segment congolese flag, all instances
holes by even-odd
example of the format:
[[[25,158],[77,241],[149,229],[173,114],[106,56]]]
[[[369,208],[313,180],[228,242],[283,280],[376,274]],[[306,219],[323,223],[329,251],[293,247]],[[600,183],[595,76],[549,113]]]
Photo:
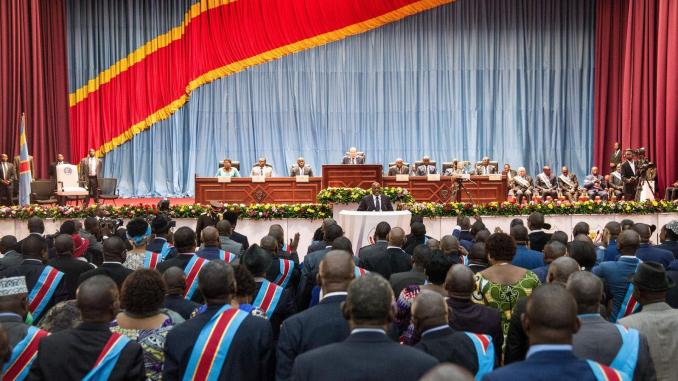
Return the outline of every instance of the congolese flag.
[[[24,206],[30,204],[31,182],[32,175],[29,163],[29,158],[26,134],[25,131],[25,116],[22,114],[20,126],[20,152],[19,175],[19,200],[18,198],[19,205]]]

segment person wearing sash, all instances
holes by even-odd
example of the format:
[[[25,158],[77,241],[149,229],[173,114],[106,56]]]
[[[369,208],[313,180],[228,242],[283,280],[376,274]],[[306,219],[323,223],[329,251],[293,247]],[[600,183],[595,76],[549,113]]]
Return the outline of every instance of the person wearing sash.
[[[532,196],[533,192],[533,181],[531,177],[526,175],[526,169],[523,167],[519,167],[517,175],[513,176],[512,180],[510,182],[511,189],[515,198],[518,204],[522,203],[525,197],[529,202]]]
[[[538,195],[545,201],[549,197],[552,199],[556,199],[558,196],[557,192],[558,190],[558,181],[555,176],[551,173],[551,168],[548,166],[544,166],[542,172],[536,176],[535,181],[535,189]]]
[[[159,213],[151,222],[151,231],[153,235],[153,240],[148,243],[146,247],[147,251],[158,253],[163,253],[167,251],[167,255],[163,258],[170,259],[178,255],[176,248],[172,246],[172,233],[171,229],[175,226],[175,221],[172,221],[168,216],[163,213]]]
[[[291,291],[280,286],[266,279],[266,274],[273,261],[272,255],[255,243],[248,250],[241,259],[241,261],[254,277],[256,284],[255,296],[252,305],[264,311],[269,319],[273,330],[274,338],[277,338],[281,323],[288,317],[292,315],[296,312],[296,305],[294,297]]]
[[[89,262],[74,257],[74,242],[72,237],[67,234],[59,234],[54,240],[54,245],[56,256],[47,263],[64,274],[63,279],[64,285],[68,294],[68,300],[75,299],[76,291],[79,281],[80,275],[96,267]]]
[[[219,233],[216,227],[212,226],[207,226],[201,231],[203,245],[196,253],[197,256],[208,260],[220,259],[230,263],[237,260],[237,253],[228,252],[222,249],[219,238]]]
[[[678,373],[678,325],[678,310],[670,307],[666,302],[666,295],[668,290],[675,286],[674,282],[668,277],[665,269],[658,263],[649,262],[640,264],[632,279],[634,287],[634,297],[642,306],[642,310],[618,321],[620,325],[637,330],[647,338],[650,354],[656,370],[657,380],[662,381],[675,380]]]
[[[599,175],[598,167],[591,167],[591,173],[585,177],[584,184],[584,188],[586,189],[589,199],[594,200],[598,197],[602,200],[607,200],[608,194],[607,189],[607,184],[603,176]]]
[[[295,360],[292,371],[292,379],[298,381],[315,380],[334,381],[367,380],[387,380],[410,381],[418,380],[438,363],[437,359],[416,349],[400,345],[385,334],[393,318],[392,302],[394,297],[389,283],[378,274],[368,274],[351,282],[348,288],[346,300],[342,306],[343,315],[348,320],[351,333],[344,341],[323,346],[299,355]]]
[[[569,172],[568,166],[563,166],[561,170],[561,175],[557,179],[558,183],[558,187],[560,194],[566,198],[571,201],[576,201],[579,193],[579,187],[578,180],[576,174]]]
[[[343,251],[331,250],[321,262],[318,276],[323,296],[318,304],[285,320],[281,328],[277,349],[277,357],[276,380],[281,381],[287,381],[291,379],[292,368],[296,357],[308,351],[321,346],[343,341],[350,333],[348,324],[341,311],[341,304],[346,300],[347,290],[350,283],[354,278],[354,265],[351,255]]]
[[[621,200],[623,196],[624,184],[621,173],[621,164],[617,164],[611,168],[612,170],[607,179],[608,191],[610,200],[613,197],[618,200]]]
[[[527,302],[527,310],[522,319],[522,323],[528,337],[530,346],[525,360],[513,363],[497,369],[485,376],[482,381],[517,380],[526,381],[547,380],[570,381],[608,381],[631,380],[626,374],[591,360],[579,359],[573,352],[573,335],[579,330],[580,324],[577,314],[577,305],[571,294],[560,285],[550,284],[536,288]]]
[[[198,276],[198,288],[205,297],[206,305],[205,311],[185,322],[176,326],[168,333],[165,344],[165,359],[162,379],[168,381],[192,379],[196,373],[204,375],[209,374],[217,380],[262,381],[269,381],[274,379],[274,350],[273,337],[270,323],[265,320],[247,313],[231,306],[236,287],[234,273],[232,266],[220,260],[208,261]],[[201,367],[204,363],[212,365],[207,369]],[[213,329],[216,325],[223,328]]]
[[[37,351],[40,340],[48,333],[25,323],[28,313],[28,302],[27,298],[28,292],[24,276],[8,278],[0,279],[0,325],[4,328],[11,351],[11,355],[7,362],[2,365],[1,379],[6,380],[22,380],[26,378],[32,362]]]
[[[576,300],[578,317],[581,323],[581,329],[573,336],[573,352],[578,357],[596,361],[621,371],[632,377],[636,381],[656,379],[655,368],[650,356],[647,338],[636,330],[626,328],[618,324],[611,323],[603,318],[599,312],[603,294],[603,284],[599,278],[589,272],[583,271],[573,274],[567,281],[567,289]]]
[[[237,168],[233,167],[232,168],[232,163],[231,159],[224,159],[222,163],[223,167],[219,168],[216,174],[216,177],[234,177],[236,178],[241,177],[239,172]]]
[[[233,229],[231,224],[228,220],[224,219],[217,223],[216,227],[218,231],[219,235],[219,240],[221,249],[228,252],[235,253],[239,258],[244,251],[243,245],[240,243],[232,239],[231,236],[233,233]]]
[[[474,374],[476,379],[480,380],[484,374],[491,372],[495,365],[499,360],[495,355],[491,336],[487,335],[456,331],[448,325],[448,308],[442,295],[431,291],[423,291],[415,298],[412,308],[412,319],[415,329],[421,335],[421,340],[414,347],[421,350],[437,359],[442,363],[451,363],[461,366]]]
[[[635,274],[637,267],[641,262],[636,256],[636,252],[640,245],[640,236],[633,229],[628,229],[621,232],[617,240],[617,248],[621,255],[617,261],[602,262],[601,264],[593,268],[593,273],[603,280],[606,286],[606,294],[611,300],[612,306],[611,311],[611,319],[614,323],[620,318],[634,312],[634,309],[622,308],[623,306],[627,306],[632,297],[629,277]]]
[[[81,284],[89,278],[98,275],[106,275],[115,281],[119,289],[121,288],[124,281],[133,271],[123,265],[126,258],[126,249],[124,240],[118,236],[112,236],[103,241],[103,249],[104,261],[102,265],[97,268],[88,271],[82,274],[79,278],[79,283]]]
[[[186,276],[185,296],[192,301],[201,304],[203,303],[203,298],[197,285],[197,275],[204,264],[209,261],[195,255],[196,243],[196,234],[190,227],[180,227],[174,234],[174,238],[175,246],[178,251],[178,255],[174,258],[169,259],[164,261],[158,265],[157,270],[162,273],[172,267],[177,267],[183,270]]]
[[[277,242],[277,246],[276,253],[278,257],[294,261],[297,265],[299,262],[299,258],[297,250],[300,237],[299,232],[295,233],[293,237],[286,244],[285,239],[285,234],[284,230],[280,224],[274,224],[269,227],[269,235],[275,238]]]
[[[63,280],[64,274],[53,267],[45,264],[47,249],[47,245],[45,239],[37,235],[30,235],[23,240],[23,261],[18,265],[0,272],[0,278],[24,276],[29,293],[28,297],[29,303],[29,311],[33,322],[38,322],[42,315],[58,302],[68,299],[68,291]]]
[[[122,335],[110,332],[109,325],[119,311],[119,293],[115,282],[107,276],[99,275],[88,279],[78,288],[77,303],[83,322],[74,328],[69,328],[45,337],[40,341],[38,354],[30,370],[29,379],[54,381],[71,380],[107,380],[111,381],[134,380],[146,380],[144,367],[143,352],[139,344]]]
[[[234,271],[236,285],[236,289],[231,304],[232,308],[237,308],[252,315],[268,320],[268,318],[265,312],[252,304],[254,300],[257,286],[252,275],[244,265],[237,264],[232,266]],[[202,306],[199,312],[203,312],[206,307]]]
[[[266,278],[267,280],[291,291],[292,295],[296,295],[296,291],[298,287],[300,279],[300,275],[299,264],[293,260],[284,258],[284,252],[280,251],[278,240],[273,236],[269,235],[262,238],[260,242],[261,248],[268,252],[273,259],[266,273]],[[296,251],[294,253],[296,256]]]
[[[167,291],[165,297],[163,307],[177,313],[186,320],[190,319],[192,315],[201,305],[185,298],[186,278],[182,268],[176,267],[170,267],[162,275],[164,281],[167,287]]]
[[[164,245],[162,252],[154,253],[147,250],[147,246],[150,239],[152,230],[147,221],[139,217],[129,221],[126,226],[126,237],[132,247],[132,250],[128,250],[123,265],[132,270],[136,270],[142,268],[150,268],[154,269],[163,259],[163,253],[165,257],[169,254],[169,245]]]

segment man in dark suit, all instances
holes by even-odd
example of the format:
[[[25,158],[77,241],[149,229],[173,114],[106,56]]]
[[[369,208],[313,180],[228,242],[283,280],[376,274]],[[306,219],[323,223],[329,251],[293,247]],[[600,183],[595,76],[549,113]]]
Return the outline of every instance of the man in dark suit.
[[[53,181],[56,182],[56,167],[59,165],[65,164],[69,164],[64,158],[64,154],[57,154],[56,160],[50,164],[49,168],[48,169],[48,174]]]
[[[637,258],[644,262],[648,262],[650,261],[662,264],[667,269],[669,265],[674,259],[673,253],[670,251],[651,244],[650,239],[656,227],[653,224],[652,226],[642,223],[637,223],[631,228],[639,234],[640,238],[640,245],[635,254]]]
[[[621,166],[621,175],[624,186],[623,191],[625,200],[630,201],[635,200],[638,183],[638,170],[639,172],[638,163],[634,159],[634,152],[630,147],[625,150],[625,160]]]
[[[230,304],[235,292],[235,280],[233,268],[221,260],[214,260],[204,265],[198,276],[198,286],[206,301],[207,306],[206,310],[195,317],[175,327],[168,333],[165,344],[165,360],[163,370],[163,380],[171,381],[183,379],[192,353],[197,340],[203,329],[216,313],[226,306]],[[221,365],[218,380],[268,381],[274,379],[274,347],[271,326],[265,319],[248,314],[237,329],[232,339],[231,347]]]
[[[324,239],[324,236],[327,226],[331,225],[336,224],[335,220],[331,218],[325,218],[322,222],[321,226],[317,229],[314,235],[314,239],[307,249],[307,254],[311,253],[315,251],[324,249],[326,246]]]
[[[485,175],[496,174],[497,172],[497,168],[493,165],[490,162],[490,158],[486,156],[482,158],[481,164],[476,167],[475,175]]]
[[[163,213],[159,213],[151,222],[151,230],[154,237],[152,241],[147,245],[146,250],[157,253],[161,253],[165,245],[169,245],[169,252],[165,260],[173,258],[177,256],[177,249],[171,244],[172,238],[172,234],[171,230],[175,225],[175,221],[172,221],[170,217]]]
[[[316,348],[345,340],[350,333],[348,324],[341,311],[341,305],[346,299],[348,286],[354,277],[354,265],[350,255],[342,251],[333,250],[327,254],[320,264],[319,281],[323,295],[318,305],[292,316],[283,322],[277,348],[277,361],[276,380],[281,381],[291,380],[292,367],[297,356]]]
[[[312,166],[306,165],[305,161],[303,157],[299,157],[297,160],[296,164],[291,167],[290,172],[290,176],[293,177],[303,175],[311,177],[313,176],[313,171],[311,167]]]
[[[415,248],[419,245],[426,244],[430,238],[426,234],[426,228],[423,222],[415,222],[410,225],[411,234],[407,238],[405,244],[404,251],[412,256]]]
[[[380,253],[385,252],[388,245],[388,235],[391,230],[391,226],[387,222],[383,221],[378,223],[375,229],[373,238],[375,243],[365,246],[359,249],[358,254],[359,263],[356,264],[364,268],[365,268],[365,262],[367,258],[372,257]]]
[[[654,365],[650,356],[647,338],[643,335],[620,327],[604,319],[599,312],[603,294],[603,282],[590,272],[582,271],[573,274],[567,281],[567,289],[576,300],[578,316],[581,323],[581,329],[573,336],[573,353],[580,358],[590,359],[612,367],[617,367],[617,370],[627,373],[635,381],[656,379]],[[630,351],[636,356],[624,356],[615,362],[623,344],[632,345],[631,336],[638,334],[638,340]]]
[[[500,368],[485,376],[484,381],[507,380],[522,380],[526,381],[539,380],[582,381],[598,381],[596,374],[602,373],[608,375],[608,380],[621,380],[622,376],[616,371],[601,364],[577,358],[572,351],[572,336],[579,330],[580,324],[577,318],[577,306],[573,297],[560,285],[545,285],[535,289],[527,303],[527,313],[523,315],[523,325],[529,337],[530,347],[525,361],[514,363]]]
[[[610,164],[614,164],[616,165],[621,163],[622,155],[619,142],[615,142],[613,148],[613,152],[611,153],[610,160]]]
[[[489,259],[487,254],[485,250],[485,242],[477,242],[472,245],[468,255],[468,262],[467,267],[475,274],[484,270],[489,267]]]
[[[8,205],[12,205],[13,189],[13,185],[17,178],[16,170],[14,165],[8,161],[8,155],[3,153],[0,157],[0,204],[10,206]]]
[[[168,269],[172,267],[177,267],[184,270],[195,254],[196,244],[196,234],[190,227],[180,227],[174,234],[175,246],[178,252],[176,257],[166,260],[157,265],[157,270],[163,274]],[[190,300],[197,303],[203,303],[203,297],[198,288],[194,293]]]
[[[200,307],[200,304],[190,301],[183,296],[185,295],[186,279],[183,270],[178,267],[170,267],[162,274],[163,280],[167,286],[167,290],[163,307],[173,311],[179,314],[186,320],[190,319],[192,314]]]
[[[294,252],[296,259],[284,258],[278,247],[279,244],[277,240],[274,236],[269,235],[263,237],[260,242],[261,248],[265,250],[270,255],[272,259],[271,265],[267,269],[265,278],[271,282],[275,282],[280,277],[282,280],[281,265],[281,261],[290,261],[293,267],[285,288],[290,290],[291,295],[296,295],[297,290],[301,279],[301,272],[299,268],[298,255]],[[274,229],[275,234],[276,229]]]
[[[124,281],[133,271],[123,266],[126,258],[126,251],[124,241],[119,236],[112,236],[103,241],[103,248],[104,262],[100,267],[87,271],[80,275],[78,283],[81,284],[88,279],[97,275],[104,275],[109,277],[115,281],[119,288],[121,288]]]
[[[22,255],[16,250],[17,246],[17,241],[15,236],[9,235],[4,235],[0,240],[0,253],[2,254],[2,258],[0,258],[0,272],[10,267],[20,264],[23,260]]]
[[[527,246],[528,242],[528,233],[527,228],[521,225],[516,225],[510,229],[510,234],[516,244],[516,253],[512,261],[513,265],[524,268],[528,270],[532,270],[542,266],[544,266],[544,256],[542,252],[532,250]]]
[[[400,295],[401,291],[406,287],[413,284],[422,285],[426,282],[425,265],[429,260],[431,256],[431,250],[425,245],[420,245],[415,247],[411,258],[411,270],[407,271],[394,273],[390,276],[389,280],[395,295]]]
[[[89,279],[80,286],[77,298],[77,303],[83,321],[77,327],[64,330],[45,337],[40,341],[38,355],[31,368],[29,379],[36,380],[81,380],[95,368],[95,363],[111,338],[113,334],[109,329],[110,323],[119,311],[118,290],[115,284],[108,276],[96,276]],[[106,379],[111,381],[122,380],[146,380],[142,347],[135,341],[129,339],[122,349],[118,358],[112,358],[113,368],[107,378],[101,371],[92,379]]]
[[[364,156],[358,154],[356,147],[351,147],[348,152],[348,156],[347,154],[342,160],[342,164],[364,164]]]
[[[372,194],[364,196],[360,202],[357,211],[393,211],[394,209],[390,199],[386,196],[381,194],[381,185],[377,182],[373,182],[371,188]]]
[[[658,247],[659,248],[671,251],[673,253],[674,259],[678,259],[678,220],[672,220],[664,226],[664,230],[665,234],[664,239]]]
[[[324,236],[325,248],[313,252],[306,255],[304,259],[301,274],[301,278],[298,293],[298,304],[301,309],[308,307],[311,300],[311,293],[313,288],[316,284],[316,279],[319,269],[319,265],[324,257],[332,248],[332,244],[335,239],[343,236],[343,230],[337,223],[327,226]]]
[[[55,245],[56,257],[49,261],[49,265],[64,273],[63,279],[68,295],[68,299],[75,299],[77,288],[79,284],[79,277],[84,273],[94,268],[93,265],[87,262],[73,257],[74,245],[73,238],[69,235],[65,234],[61,234],[55,238]]]
[[[413,172],[413,176],[426,176],[430,174],[436,174],[437,170],[436,166],[432,164],[429,156],[422,156],[421,164],[416,167]]]
[[[337,380],[346,381],[371,379],[378,380],[387,380],[412,381],[420,379],[422,375],[439,363],[435,358],[413,348],[402,346],[390,339],[386,334],[386,330],[393,317],[392,301],[393,296],[390,284],[380,276],[375,274],[368,274],[351,282],[348,291],[348,296],[342,308],[344,316],[349,320],[351,334],[345,341],[324,346],[305,353],[297,357],[292,372],[292,379],[300,381],[311,380],[321,380],[330,381]]]
[[[401,248],[404,243],[405,233],[403,228],[395,227],[388,233],[388,245],[384,250],[376,252],[375,255],[367,256],[361,261],[361,266],[365,269],[382,275],[385,279],[389,279],[393,273],[399,273],[409,271],[412,266],[412,257]]]
[[[389,167],[388,172],[388,176],[405,175],[409,174],[410,170],[409,166],[404,165],[404,163],[403,159],[399,158],[395,160],[395,165]]]
[[[90,198],[93,197],[96,204],[98,204],[100,188],[99,187],[99,182],[102,177],[102,173],[103,167],[101,159],[96,157],[96,151],[92,148],[90,148],[87,156],[80,161],[79,167],[80,173],[79,175],[81,183],[85,185],[88,190],[88,194],[85,198],[83,202],[86,207],[89,204]]]
[[[29,218],[27,222],[27,226],[29,233],[28,237],[26,237],[17,243],[16,252],[22,253],[23,244],[26,239],[31,236],[36,236],[44,239],[44,233],[45,229],[44,222],[40,217],[34,216]]]
[[[528,217],[527,221],[530,232],[528,236],[529,240],[529,245],[531,250],[542,251],[544,246],[551,238],[551,234],[545,232],[542,230],[551,228],[550,224],[546,224],[544,221],[544,214],[537,212],[532,212]]]
[[[249,249],[249,244],[248,239],[246,236],[235,231],[238,219],[238,215],[233,212],[227,211],[223,213],[223,218],[229,221],[233,230],[230,238],[238,243],[242,244],[243,251]]]
[[[558,196],[558,181],[555,176],[551,172],[550,166],[543,166],[543,172],[535,177],[535,189],[544,201],[549,197],[555,200]]]
[[[472,340],[466,333],[453,330],[448,323],[448,309],[443,296],[436,292],[424,290],[416,297],[412,306],[412,320],[415,330],[420,333],[421,339],[414,347],[436,358],[440,363],[452,363],[460,366],[470,371],[478,378],[494,368],[488,366],[479,373],[479,355]],[[491,355],[488,359],[494,365],[496,357],[492,350],[490,354],[490,345],[493,350],[493,345],[490,341],[486,354],[480,352],[480,356]]]

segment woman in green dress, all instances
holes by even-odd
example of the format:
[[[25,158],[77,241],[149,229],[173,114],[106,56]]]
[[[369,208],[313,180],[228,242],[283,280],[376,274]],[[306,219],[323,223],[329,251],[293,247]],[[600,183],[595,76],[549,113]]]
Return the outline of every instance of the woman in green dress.
[[[218,169],[216,176],[217,177],[241,177],[239,171],[234,167],[232,167],[232,163],[230,159],[225,159],[223,162],[223,167]]]
[[[502,318],[502,328],[505,344],[512,312],[519,299],[531,295],[533,289],[540,285],[537,275],[531,271],[512,265],[511,262],[516,252],[516,246],[514,241],[509,235],[502,233],[496,233],[490,236],[485,246],[491,266],[485,270],[475,275],[476,289],[473,295],[474,301],[499,310]]]

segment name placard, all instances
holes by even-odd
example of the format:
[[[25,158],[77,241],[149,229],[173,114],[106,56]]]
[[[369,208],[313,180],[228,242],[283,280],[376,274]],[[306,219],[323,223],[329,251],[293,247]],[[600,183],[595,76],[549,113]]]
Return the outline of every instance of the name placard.
[[[489,174],[488,176],[488,180],[491,181],[501,181],[502,179],[502,175],[500,174]]]
[[[295,176],[296,183],[308,183],[309,181],[309,176],[305,175],[299,175]]]
[[[396,181],[399,182],[405,182],[409,181],[409,175],[405,174],[397,174],[396,177]]]
[[[428,174],[427,177],[427,181],[440,181],[440,174]]]
[[[218,183],[231,183],[231,177],[225,176],[221,177],[218,177]]]
[[[265,176],[252,176],[251,179],[252,179],[252,183],[265,183]]]

